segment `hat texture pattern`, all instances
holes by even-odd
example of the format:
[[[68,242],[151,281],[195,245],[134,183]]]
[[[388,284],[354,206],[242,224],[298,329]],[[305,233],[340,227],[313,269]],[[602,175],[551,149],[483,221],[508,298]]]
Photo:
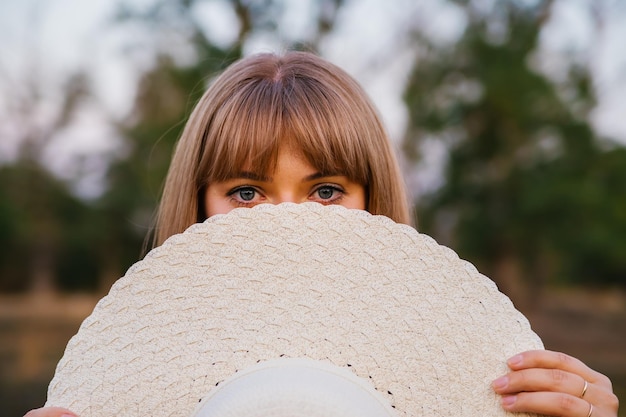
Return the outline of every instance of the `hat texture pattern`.
[[[309,358],[343,367],[369,382],[384,395],[401,416],[505,416],[490,382],[507,372],[506,359],[521,351],[543,348],[540,338],[531,330],[528,321],[496,287],[494,283],[450,250],[409,226],[359,210],[309,203],[301,204],[262,205],[215,216],[172,237],[130,268],[98,304],[69,343],[49,386],[47,406],[67,407],[82,417],[127,416],[188,417],[212,388],[232,375],[259,362],[280,358]]]

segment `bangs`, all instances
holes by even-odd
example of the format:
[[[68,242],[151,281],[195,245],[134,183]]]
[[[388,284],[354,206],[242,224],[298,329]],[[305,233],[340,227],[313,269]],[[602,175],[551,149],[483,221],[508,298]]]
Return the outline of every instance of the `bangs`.
[[[308,79],[304,82],[295,84],[289,95],[285,96],[285,110],[288,120],[288,136],[283,139],[302,152],[304,157],[321,173],[327,175],[344,175],[354,182],[367,186],[370,173],[368,147],[366,143],[370,134],[368,126],[356,116],[358,112],[351,105],[350,99],[339,91],[325,87],[318,80]]]
[[[279,96],[268,80],[261,80],[255,83],[250,83],[232,95],[216,110],[214,119],[211,127],[207,129],[208,135],[201,165],[206,173],[205,181],[212,182],[227,180],[238,176],[245,168],[261,174],[266,174],[272,171],[275,166],[284,128],[283,116],[280,110]]]
[[[203,184],[228,180],[250,170],[261,175],[270,176],[275,168],[280,147],[287,146],[298,152],[322,175],[344,175],[352,181],[367,186],[370,173],[368,150],[365,142],[371,134],[371,127],[357,117],[359,104],[350,99],[341,88],[322,83],[312,77],[299,76],[297,68],[289,71],[278,64],[266,76],[249,78],[239,84],[218,106],[205,131],[206,136],[201,158],[201,171],[205,176],[200,180]]]

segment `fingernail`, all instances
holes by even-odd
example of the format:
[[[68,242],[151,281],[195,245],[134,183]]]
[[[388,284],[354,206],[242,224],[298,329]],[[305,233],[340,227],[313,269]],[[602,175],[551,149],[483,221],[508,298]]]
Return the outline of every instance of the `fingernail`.
[[[508,378],[507,376],[503,376],[493,381],[492,385],[494,389],[498,390],[506,388],[506,387],[508,384]]]
[[[516,401],[516,396],[512,395],[514,396],[506,396],[502,397],[501,402],[501,404],[504,406],[502,407],[508,408],[512,406]]]
[[[62,417],[76,417],[75,415],[71,414],[69,414],[65,413],[60,416]]]
[[[510,366],[519,366],[522,364],[523,360],[523,359],[522,355],[515,355],[508,360],[507,363]]]

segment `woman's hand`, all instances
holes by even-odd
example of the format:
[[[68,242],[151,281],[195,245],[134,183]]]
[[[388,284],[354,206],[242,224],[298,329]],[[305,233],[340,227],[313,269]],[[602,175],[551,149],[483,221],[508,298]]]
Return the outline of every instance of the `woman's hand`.
[[[506,361],[512,372],[495,380],[492,385],[496,393],[502,396],[501,402],[504,409],[513,412],[525,412],[556,416],[587,417],[616,417],[618,409],[618,397],[613,393],[611,381],[605,375],[593,370],[577,359],[562,353],[538,350],[523,352]]]
[[[28,412],[24,417],[78,417],[74,413],[69,410],[63,408],[57,407],[42,407],[44,408],[35,409]]]

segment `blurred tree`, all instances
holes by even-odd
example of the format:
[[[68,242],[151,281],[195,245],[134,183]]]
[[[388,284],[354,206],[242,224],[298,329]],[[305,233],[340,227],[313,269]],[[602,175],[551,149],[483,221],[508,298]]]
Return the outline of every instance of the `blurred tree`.
[[[405,98],[410,114],[410,123],[404,144],[408,155],[417,160],[420,156],[420,143],[426,138],[438,137],[449,150],[444,185],[432,194],[422,196],[417,205],[420,229],[457,249],[461,256],[475,263],[498,283],[505,293],[524,298],[519,292],[522,277],[530,286],[531,300],[536,300],[542,287],[549,282],[576,282],[590,284],[626,283],[626,265],[615,253],[624,249],[623,236],[626,225],[624,217],[624,167],[617,167],[619,161],[623,163],[623,148],[605,152],[588,124],[588,112],[595,104],[590,76],[584,68],[572,65],[565,87],[556,85],[529,64],[535,59],[541,30],[550,15],[552,1],[525,2],[499,1],[485,13],[473,0],[453,1],[467,18],[467,27],[460,40],[445,50],[435,48],[425,37],[416,32],[418,58],[406,89]]]
[[[37,163],[21,161],[13,165],[0,167],[0,239],[3,249],[0,256],[0,292],[11,292],[27,290],[41,292],[46,292],[61,288],[77,290],[94,290],[94,277],[98,276],[98,261],[92,248],[97,247],[101,231],[94,222],[97,217],[88,205],[71,194],[66,185],[53,177]]]
[[[20,84],[10,84],[3,87],[15,89],[6,95],[13,98],[2,122],[16,127],[19,145],[16,161],[0,166],[0,240],[3,250],[0,256],[0,291],[15,291],[28,290],[40,292],[53,291],[67,282],[62,279],[57,279],[59,267],[72,272],[73,288],[92,289],[89,277],[97,275],[97,265],[93,256],[79,256],[77,250],[86,247],[84,242],[78,246],[72,244],[78,233],[87,233],[91,228],[83,228],[85,218],[89,216],[89,210],[86,204],[73,196],[68,186],[51,175],[44,167],[42,154],[55,134],[69,125],[76,110],[88,93],[86,78],[81,74],[72,74],[65,82],[63,94],[53,111],[48,107],[47,87],[36,71]],[[74,258],[81,260],[72,265],[67,263]]]
[[[20,90],[9,95],[23,98],[9,115],[23,130],[20,154],[15,162],[2,166],[0,172],[0,242],[5,249],[0,258],[0,290],[53,289],[98,289],[105,292],[127,267],[141,256],[143,239],[150,231],[153,216],[174,145],[191,110],[214,74],[242,55],[246,42],[255,34],[268,33],[286,48],[305,48],[314,50],[325,34],[331,31],[343,0],[325,0],[314,3],[311,18],[314,30],[307,32],[307,37],[290,37],[280,32],[279,23],[292,3],[280,0],[249,1],[230,0],[221,4],[229,8],[236,21],[237,35],[227,43],[215,41],[198,11],[207,2],[190,0],[172,1],[156,1],[146,6],[129,2],[123,3],[111,27],[115,29],[128,24],[139,35],[129,40],[125,46],[131,61],[138,54],[137,61],[145,62],[146,55],[154,55],[153,63],[141,74],[134,107],[128,117],[116,125],[124,140],[125,155],[111,164],[108,171],[106,189],[100,198],[86,202],[74,197],[66,184],[54,178],[42,165],[42,152],[53,136],[70,124],[77,109],[90,93],[88,79],[82,74],[71,77],[63,91],[57,113],[44,127],[31,123],[42,102],[42,84],[39,77],[33,76],[19,85]]]

